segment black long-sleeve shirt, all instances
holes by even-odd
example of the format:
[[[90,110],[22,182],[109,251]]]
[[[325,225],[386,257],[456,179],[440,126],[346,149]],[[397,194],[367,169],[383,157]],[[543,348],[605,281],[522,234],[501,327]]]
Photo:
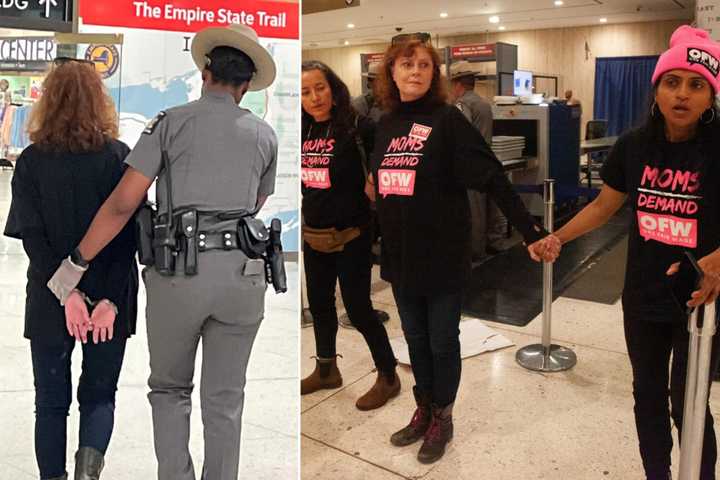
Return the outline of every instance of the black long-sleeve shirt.
[[[21,239],[30,261],[27,274],[28,283],[25,316],[25,336],[45,343],[58,343],[66,337],[64,309],[46,285],[61,262],[78,245],[98,210],[118,183],[124,171],[123,162],[130,150],[123,142],[109,141],[100,151],[80,154],[45,152],[33,144],[24,150],[17,161],[12,181],[12,200],[4,235]],[[137,314],[137,293],[138,287],[137,268],[134,258],[136,247],[134,223],[131,219],[120,233],[93,261],[77,287],[93,300],[106,298],[115,303],[119,311],[115,323],[115,335],[126,337],[134,333]]]
[[[428,294],[463,290],[471,269],[471,219],[466,190],[471,189],[488,193],[513,225],[519,230],[528,244],[542,238],[544,232],[538,227],[505,175],[503,168],[481,135],[454,106],[432,103],[425,97],[415,101],[402,103],[396,111],[383,117],[377,125],[375,141],[371,162],[377,196],[377,206],[383,245],[381,276],[400,291],[413,294]]]

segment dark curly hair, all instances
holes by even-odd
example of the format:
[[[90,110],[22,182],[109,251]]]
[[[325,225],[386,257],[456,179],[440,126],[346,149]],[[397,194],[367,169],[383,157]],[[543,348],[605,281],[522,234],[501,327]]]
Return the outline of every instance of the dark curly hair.
[[[424,48],[431,56],[433,63],[433,75],[428,95],[432,104],[442,105],[446,102],[447,96],[446,82],[441,75],[440,69],[442,62],[437,50],[430,44],[419,40],[414,40],[393,44],[385,51],[382,68],[376,80],[377,85],[378,99],[385,110],[394,111],[401,103],[399,91],[392,77],[392,68],[397,59],[403,57],[411,57],[417,48]]]
[[[659,108],[656,104],[655,100],[662,76],[654,84],[647,101],[647,114],[641,126],[654,140],[659,141],[665,138],[665,119]],[[697,138],[704,140],[711,140],[719,134],[720,130],[720,112],[716,106],[715,92],[711,90],[711,106],[706,112],[713,110],[707,121],[704,114],[698,122],[698,126],[696,134]]]
[[[351,131],[354,127],[357,114],[351,104],[351,97],[347,86],[331,68],[323,62],[314,60],[302,62],[301,72],[305,72],[313,70],[318,70],[323,73],[330,87],[333,103],[330,114],[335,131]],[[302,108],[302,124],[303,132],[314,121],[313,117]]]

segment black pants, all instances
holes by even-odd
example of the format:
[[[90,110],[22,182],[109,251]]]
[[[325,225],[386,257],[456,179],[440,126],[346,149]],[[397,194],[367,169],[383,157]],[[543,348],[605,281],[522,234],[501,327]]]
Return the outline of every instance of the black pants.
[[[37,461],[42,479],[59,477],[65,473],[66,459],[67,419],[72,398],[71,371],[71,358],[75,340],[67,340],[63,344],[50,346],[31,341],[31,351],[34,377],[36,417],[35,426],[35,448]],[[125,349],[126,339],[115,336],[111,341],[95,344],[90,341],[82,346],[83,351],[82,370],[77,391],[80,415],[79,447],[92,447],[105,454],[113,430],[114,420],[115,395]]]
[[[460,382],[461,370],[461,355],[459,337],[459,325],[461,314],[462,292],[424,296],[404,294],[393,290],[405,338],[408,345],[411,364],[417,387],[420,391],[432,394],[432,402],[439,406],[444,407],[455,401]]]
[[[626,341],[633,372],[633,394],[635,402],[634,410],[641,457],[648,480],[666,479],[671,462],[672,443],[670,417],[681,434],[682,428],[689,335],[686,324],[651,322],[646,319],[630,318],[626,315],[624,321]],[[717,455],[713,418],[708,407],[705,428],[700,480],[714,480]],[[716,335],[713,340],[711,367],[711,376],[718,368],[720,335]],[[668,384],[670,388],[671,409],[668,406]],[[667,368],[672,354],[671,368]]]
[[[375,364],[379,371],[390,372],[396,367],[396,361],[385,328],[375,315],[370,298],[371,276],[371,240],[369,232],[365,230],[359,237],[346,244],[343,252],[331,253],[324,253],[313,250],[306,242],[304,246],[304,262],[309,306],[313,317],[317,356],[321,358],[334,358],[336,354],[336,340],[338,327],[335,303],[335,294],[336,284],[339,280],[341,294],[350,321],[363,336],[371,352]]]

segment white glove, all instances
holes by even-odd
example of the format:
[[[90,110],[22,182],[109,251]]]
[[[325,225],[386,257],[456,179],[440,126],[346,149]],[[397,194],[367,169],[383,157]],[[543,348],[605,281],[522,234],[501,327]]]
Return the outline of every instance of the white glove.
[[[59,267],[47,284],[48,287],[58,299],[63,306],[67,299],[79,283],[84,273],[88,269],[74,264],[69,257],[62,261]]]

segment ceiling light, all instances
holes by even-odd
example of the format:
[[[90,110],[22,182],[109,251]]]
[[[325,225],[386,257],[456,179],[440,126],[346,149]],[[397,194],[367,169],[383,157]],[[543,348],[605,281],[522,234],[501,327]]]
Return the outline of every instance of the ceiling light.
[[[563,0],[556,0],[554,3],[555,6],[560,6],[564,5],[564,4]]]
[[[442,12],[441,14],[440,12],[440,17],[442,18],[446,18],[448,17],[448,13],[446,12]]]
[[[499,30],[503,31],[507,29],[506,28],[505,26],[499,26]]]
[[[350,44],[351,43],[347,40],[345,40],[344,42],[344,46],[345,44],[346,46]]]
[[[495,24],[496,24],[500,22],[500,18],[497,16],[492,16],[489,18],[489,22]]]
[[[351,28],[349,29],[355,28],[355,24],[351,23],[349,23],[348,25],[347,23],[347,28]]]
[[[607,21],[607,18],[603,17],[604,18],[600,18],[599,21],[601,23],[607,23],[608,19]]]

